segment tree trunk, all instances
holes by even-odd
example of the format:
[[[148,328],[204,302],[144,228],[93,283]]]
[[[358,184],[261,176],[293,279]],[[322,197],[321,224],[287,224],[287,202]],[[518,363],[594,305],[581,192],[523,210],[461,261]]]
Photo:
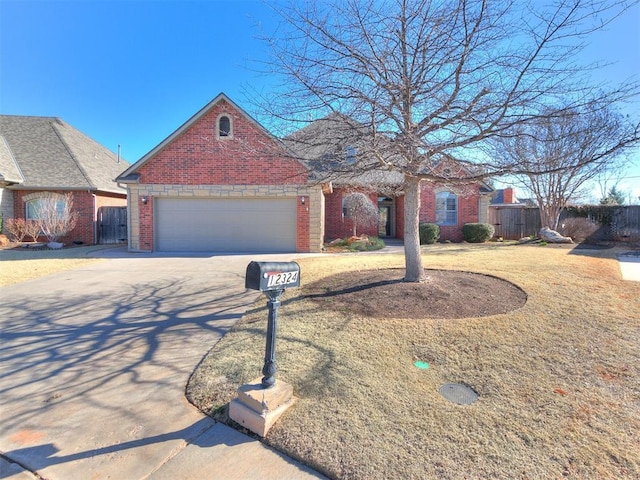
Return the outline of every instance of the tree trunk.
[[[420,188],[420,179],[405,174],[404,185],[404,239],[405,261],[406,270],[404,280],[406,282],[420,282],[424,277],[420,248],[419,235]]]

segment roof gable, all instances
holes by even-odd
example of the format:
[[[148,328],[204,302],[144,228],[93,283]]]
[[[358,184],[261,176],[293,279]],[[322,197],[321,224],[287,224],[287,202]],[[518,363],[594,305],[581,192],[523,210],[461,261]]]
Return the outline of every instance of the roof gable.
[[[119,160],[115,154],[59,118],[23,116],[0,115],[0,135],[4,140],[4,149],[0,141],[0,167],[7,167],[9,155],[14,165],[14,177],[16,170],[21,178],[15,178],[22,189],[78,189],[97,190],[124,193],[115,181],[115,177],[129,164],[123,160]]]
[[[220,103],[225,102],[233,109],[237,112],[266,135],[276,141],[275,137],[269,132],[258,122],[222,92],[212,100],[172,133],[135,163],[128,168],[118,177],[118,181],[125,183],[137,180],[139,169],[161,152],[169,146],[177,139],[186,132]]]

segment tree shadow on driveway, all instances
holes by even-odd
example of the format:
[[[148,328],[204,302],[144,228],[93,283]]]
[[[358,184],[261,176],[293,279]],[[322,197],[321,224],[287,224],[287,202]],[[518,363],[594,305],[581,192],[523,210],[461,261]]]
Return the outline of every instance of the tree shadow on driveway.
[[[126,452],[127,448],[163,445],[158,452],[144,452],[146,458],[164,459],[201,416],[184,398],[184,387],[192,370],[207,352],[235,322],[257,295],[238,286],[235,277],[230,277],[233,285],[228,286],[207,282],[201,277],[165,274],[156,280],[106,283],[102,288],[92,288],[85,273],[76,271],[55,277],[57,286],[42,280],[3,288],[0,316],[0,450],[13,459],[11,452],[26,452],[43,458],[30,457],[28,467],[54,464],[47,450],[36,450],[51,443],[61,457],[73,462],[81,452],[102,452],[111,458],[91,461],[91,472],[102,471],[99,462],[127,460],[137,469],[136,457]],[[57,471],[57,478],[71,478],[66,471]],[[75,288],[65,288],[62,282],[74,282]]]

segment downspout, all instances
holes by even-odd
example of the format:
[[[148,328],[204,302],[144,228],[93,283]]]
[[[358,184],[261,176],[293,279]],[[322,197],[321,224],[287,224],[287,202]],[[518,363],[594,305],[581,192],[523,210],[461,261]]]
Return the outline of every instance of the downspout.
[[[93,243],[95,246],[98,242],[97,235],[97,224],[98,220],[97,215],[97,198],[96,194],[92,193],[93,201]]]

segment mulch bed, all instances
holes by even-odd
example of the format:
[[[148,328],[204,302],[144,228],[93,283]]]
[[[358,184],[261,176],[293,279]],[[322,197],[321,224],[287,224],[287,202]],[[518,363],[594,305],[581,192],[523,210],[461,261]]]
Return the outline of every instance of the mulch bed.
[[[527,294],[514,284],[492,276],[460,271],[438,270],[425,270],[426,280],[420,283],[403,282],[403,269],[383,269],[363,271],[347,272],[331,276],[306,286],[304,292],[305,296],[322,304],[323,308],[336,310],[347,309],[356,314],[376,318],[442,318],[449,319],[486,316],[501,314],[520,308],[526,303]]]

